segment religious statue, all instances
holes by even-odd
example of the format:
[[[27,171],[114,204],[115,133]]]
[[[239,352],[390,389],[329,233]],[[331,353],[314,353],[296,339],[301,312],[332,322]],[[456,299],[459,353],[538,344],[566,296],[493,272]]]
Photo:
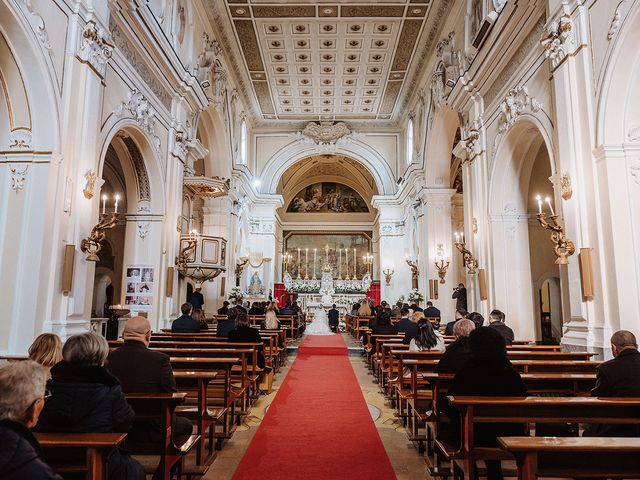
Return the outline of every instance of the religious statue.
[[[254,273],[251,278],[250,280],[249,289],[249,294],[254,295],[259,295],[263,293],[264,288],[261,280],[259,276],[257,271],[254,271]]]

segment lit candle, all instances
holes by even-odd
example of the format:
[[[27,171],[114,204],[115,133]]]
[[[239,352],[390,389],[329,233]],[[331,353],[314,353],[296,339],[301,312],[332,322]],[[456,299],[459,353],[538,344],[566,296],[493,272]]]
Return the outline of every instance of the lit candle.
[[[106,207],[107,195],[105,194],[106,195],[102,195],[102,214],[106,214]]]
[[[553,209],[550,197],[546,197],[546,199],[545,199],[549,207],[551,212],[551,216],[555,216],[555,213]]]
[[[297,249],[298,257],[298,278],[300,277],[301,269],[301,252],[300,248]]]
[[[542,208],[542,199],[540,195],[537,195],[536,198],[538,206],[538,213],[541,214],[543,213]]]
[[[317,277],[316,276],[316,256],[317,248],[314,248],[314,252],[313,269],[313,278]]]
[[[464,245],[465,241],[464,232],[461,232],[461,240]]]
[[[357,253],[355,247],[353,250],[354,268],[354,281],[357,277]]]
[[[305,248],[305,278],[309,277],[308,276],[308,248]]]
[[[118,202],[120,197],[119,194],[116,194],[115,197],[115,206],[114,213],[118,214]]]
[[[338,270],[339,278],[341,278],[341,270],[342,252],[342,248],[340,248],[339,251],[339,255]]]
[[[455,232],[454,234],[456,241],[456,243],[460,243],[460,236],[458,232]]]

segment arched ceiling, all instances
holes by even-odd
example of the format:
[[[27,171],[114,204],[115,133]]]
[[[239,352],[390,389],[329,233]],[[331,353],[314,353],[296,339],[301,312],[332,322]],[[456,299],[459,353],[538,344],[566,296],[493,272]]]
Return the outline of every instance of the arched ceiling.
[[[324,181],[337,182],[350,186],[360,193],[367,202],[371,202],[371,197],[378,193],[375,182],[370,172],[358,162],[348,157],[340,155],[316,155],[301,160],[287,170],[279,181],[277,192],[285,197],[285,204],[291,195],[295,195],[300,189],[310,184]]]
[[[275,3],[265,0],[222,0],[207,2],[209,18],[219,34],[221,42],[237,80],[240,91],[250,108],[254,125],[283,126],[294,122],[323,120],[330,121],[342,120],[377,125],[397,124],[402,117],[426,59],[432,53],[454,0],[373,0],[367,3],[345,0],[336,5],[300,0]]]

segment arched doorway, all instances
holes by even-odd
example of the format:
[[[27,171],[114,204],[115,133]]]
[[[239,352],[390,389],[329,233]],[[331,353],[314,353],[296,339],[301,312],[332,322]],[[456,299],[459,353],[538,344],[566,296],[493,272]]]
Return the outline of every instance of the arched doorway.
[[[552,341],[552,325],[559,325],[559,310],[549,308],[549,297],[559,298],[559,290],[560,272],[549,239],[549,232],[541,227],[536,218],[538,210],[536,195],[554,198],[551,178],[556,171],[541,130],[532,120],[521,119],[505,135],[498,148],[493,165],[489,197],[489,208],[492,267],[490,271],[491,287],[491,307],[503,310],[518,337]],[[557,204],[556,211],[561,210],[561,206]]]
[[[161,291],[160,277],[162,234],[162,190],[157,181],[158,174],[149,146],[141,132],[132,128],[126,128],[119,131],[106,146],[101,169],[102,186],[100,192],[100,213],[109,214],[114,211],[117,199],[118,222],[115,227],[105,231],[106,237],[96,265],[93,289],[94,302],[92,312],[109,316],[100,302],[111,294],[113,304],[120,305],[134,314],[146,315],[157,322]],[[105,275],[110,278],[109,285],[105,281]]]

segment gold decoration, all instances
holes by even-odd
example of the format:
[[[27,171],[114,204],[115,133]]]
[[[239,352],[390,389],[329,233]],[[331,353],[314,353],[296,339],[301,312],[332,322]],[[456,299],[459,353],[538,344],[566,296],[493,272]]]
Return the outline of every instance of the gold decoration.
[[[464,264],[467,270],[467,273],[472,275],[476,273],[476,269],[478,268],[478,262],[473,255],[471,251],[467,249],[464,240],[460,241],[459,240],[455,242],[456,248],[462,253],[463,257]]]
[[[571,185],[571,181],[568,175],[567,174],[563,174],[560,179],[561,195],[564,200],[568,200],[572,197],[572,193],[573,193]]]
[[[88,254],[87,261],[94,261],[96,262],[100,260],[97,254],[101,251],[103,242],[106,236],[106,230],[114,228],[117,225],[119,214],[114,212],[110,215],[104,214],[100,214],[98,223],[92,228],[90,235],[82,240],[80,245],[81,251]]]
[[[575,246],[574,242],[566,238],[563,226],[558,223],[558,215],[554,214],[550,214],[551,223],[546,221],[546,213],[538,213],[537,218],[542,227],[551,231],[550,239],[554,246],[554,251],[557,257],[556,261],[555,263],[559,265],[568,265],[568,257],[575,253]]]
[[[85,198],[89,199],[93,198],[95,186],[97,178],[97,173],[92,170],[88,170],[84,175],[86,182],[83,191]]]
[[[392,276],[395,272],[395,271],[389,268],[385,269],[387,270],[383,270],[383,275],[384,273],[385,277],[386,286],[390,286],[390,283]]]

